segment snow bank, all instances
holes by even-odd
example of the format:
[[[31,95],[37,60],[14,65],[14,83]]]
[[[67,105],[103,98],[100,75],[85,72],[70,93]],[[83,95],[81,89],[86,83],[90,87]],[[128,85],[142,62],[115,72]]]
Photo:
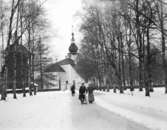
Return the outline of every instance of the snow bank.
[[[125,91],[125,94],[116,94],[112,92],[106,93],[108,92],[95,92],[96,98],[96,103],[101,106],[109,110],[127,118],[134,121],[144,125],[152,129],[154,129],[167,130],[167,95],[164,94],[164,89],[160,88],[162,89],[157,88],[154,93],[151,93],[151,97],[146,97],[144,96],[144,92],[135,91],[132,97],[131,92],[127,91]]]
[[[38,92],[36,96],[31,96],[27,95],[27,97],[23,98],[21,94],[17,95],[18,99],[17,100],[13,99],[12,98],[12,94],[8,95],[7,101],[0,101],[0,130],[47,130],[64,130],[71,129],[71,127],[72,123],[70,119],[71,117],[71,112],[69,108],[71,100],[68,97],[63,94],[68,92],[47,92],[45,93],[39,93]],[[65,108],[67,109],[62,109]]]

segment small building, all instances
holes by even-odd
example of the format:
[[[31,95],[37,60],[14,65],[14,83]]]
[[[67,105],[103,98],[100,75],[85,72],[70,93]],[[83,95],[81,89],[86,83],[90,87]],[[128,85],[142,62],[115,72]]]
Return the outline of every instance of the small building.
[[[69,88],[72,84],[74,81],[76,85],[76,87],[80,86],[83,81],[84,83],[84,80],[76,70],[75,67],[76,63],[77,65],[78,48],[75,43],[74,34],[73,32],[72,35],[71,44],[69,48],[69,52],[65,59],[62,60],[55,63],[51,64],[46,67],[45,72],[50,73],[52,73],[55,77],[54,83],[57,88],[61,87],[61,90],[65,90]]]
[[[7,87],[8,89],[12,89],[15,82],[16,80],[16,87],[18,88],[22,88],[26,86],[27,86],[28,80],[28,58],[30,54],[30,53],[23,45],[16,43],[8,46],[7,47],[5,51],[5,69],[6,73]]]

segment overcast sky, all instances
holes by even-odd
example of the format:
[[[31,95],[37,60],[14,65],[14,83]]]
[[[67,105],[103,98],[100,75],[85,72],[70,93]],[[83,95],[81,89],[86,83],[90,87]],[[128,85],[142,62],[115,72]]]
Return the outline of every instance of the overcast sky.
[[[68,52],[68,48],[70,45],[71,35],[72,29],[72,25],[74,26],[74,30],[73,28],[75,34],[76,44],[79,44],[80,36],[80,35],[77,30],[78,30],[80,21],[80,17],[75,15],[82,10],[82,0],[47,0],[47,2],[45,4],[46,14],[49,21],[51,25],[51,29],[52,35],[48,44],[49,44],[52,57],[53,57],[55,61],[56,56],[58,59],[59,60],[64,58]]]

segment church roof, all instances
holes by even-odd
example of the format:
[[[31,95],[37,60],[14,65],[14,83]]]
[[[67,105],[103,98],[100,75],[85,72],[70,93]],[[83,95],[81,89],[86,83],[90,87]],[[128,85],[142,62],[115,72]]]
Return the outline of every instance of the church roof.
[[[68,58],[65,59],[58,62],[59,65],[65,65],[69,64],[73,66],[75,65],[74,61],[72,59]]]
[[[74,61],[72,59],[68,58],[64,59],[58,62],[54,63],[51,64],[46,67],[45,72],[65,72],[65,70],[60,66],[63,65],[69,65],[69,64],[73,66],[75,65]]]
[[[65,72],[63,68],[57,63],[53,63],[53,64],[48,65],[45,70],[45,72]]]

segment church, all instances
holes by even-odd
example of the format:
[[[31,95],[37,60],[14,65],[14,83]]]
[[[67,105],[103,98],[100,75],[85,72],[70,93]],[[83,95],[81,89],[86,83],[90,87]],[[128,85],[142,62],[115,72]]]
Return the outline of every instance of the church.
[[[73,82],[75,83],[76,87],[78,87],[80,86],[82,82],[86,82],[84,80],[76,70],[75,67],[77,63],[78,52],[78,48],[76,44],[75,43],[74,33],[72,33],[72,35],[71,44],[69,48],[69,52],[66,57],[66,58],[62,60],[55,63],[53,63],[47,66],[45,70],[45,73],[49,73],[53,74],[55,79],[53,81],[52,79],[52,84],[54,84],[54,87],[51,88],[56,89],[64,90],[69,89]]]

